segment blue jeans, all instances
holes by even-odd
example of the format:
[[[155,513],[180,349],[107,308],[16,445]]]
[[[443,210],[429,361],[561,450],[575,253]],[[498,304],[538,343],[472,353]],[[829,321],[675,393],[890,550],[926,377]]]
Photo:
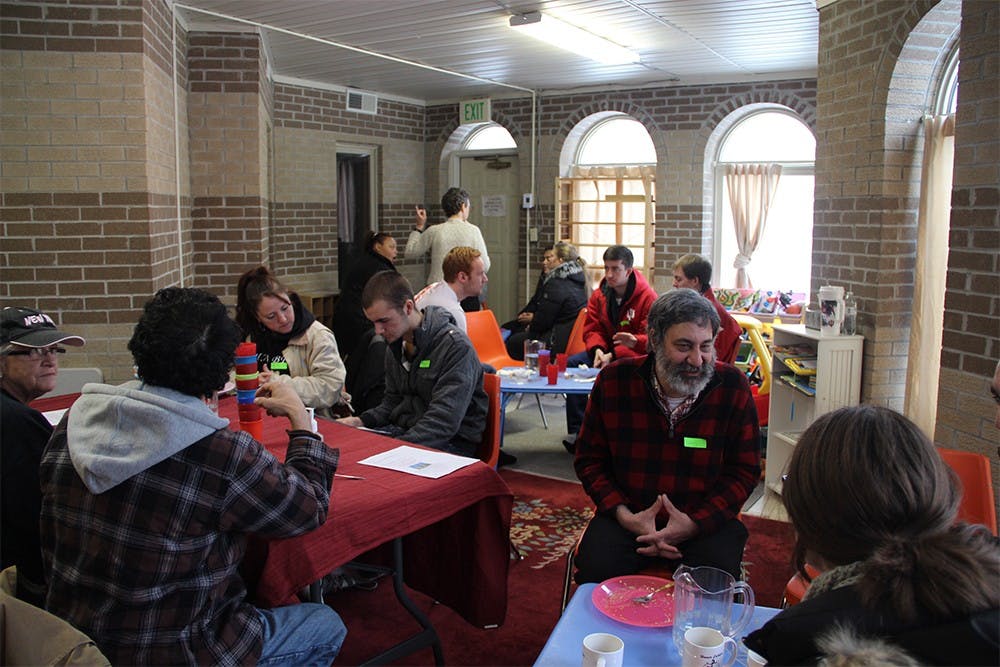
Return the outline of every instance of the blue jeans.
[[[256,609],[264,625],[263,650],[258,664],[262,666],[316,666],[329,667],[339,652],[347,633],[344,623],[336,612],[325,604],[303,603],[271,609]]]
[[[569,435],[574,436],[578,433],[582,425],[588,399],[588,395],[581,395],[571,394],[566,396],[566,411],[567,431]],[[585,351],[570,356],[567,360],[567,368],[574,368],[581,364],[591,363],[588,353]]]

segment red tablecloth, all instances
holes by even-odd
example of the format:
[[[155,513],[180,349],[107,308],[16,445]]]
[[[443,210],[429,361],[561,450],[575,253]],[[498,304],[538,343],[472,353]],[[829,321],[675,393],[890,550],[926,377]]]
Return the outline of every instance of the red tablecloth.
[[[340,448],[339,473],[362,476],[365,480],[334,479],[327,523],[308,534],[294,538],[253,544],[248,554],[247,579],[257,578],[255,600],[261,606],[273,606],[292,601],[296,592],[337,567],[398,537],[404,537],[404,575],[407,584],[455,610],[473,625],[502,624],[506,613],[509,558],[509,533],[513,496],[501,478],[485,464],[477,463],[435,480],[359,464],[361,459],[406,443],[320,419],[318,428],[329,446]],[[263,445],[282,461],[287,447],[287,419],[264,417]],[[68,407],[77,395],[38,400],[31,405],[42,411]],[[229,397],[219,400],[220,415],[230,419],[234,428],[238,428],[236,398]]]

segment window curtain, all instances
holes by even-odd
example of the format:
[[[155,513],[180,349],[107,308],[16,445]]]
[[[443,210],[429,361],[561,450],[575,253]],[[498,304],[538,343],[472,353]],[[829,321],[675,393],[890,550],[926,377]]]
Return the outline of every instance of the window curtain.
[[[933,440],[936,421],[950,220],[954,147],[954,115],[924,116],[924,143],[919,212],[913,307],[909,346],[904,414],[913,421]]]
[[[605,200],[607,194],[614,194],[617,180],[626,179],[640,181],[647,201],[644,213],[647,221],[654,220],[653,190],[656,170],[656,165],[604,165],[582,166],[576,165],[571,172],[572,177],[593,180],[575,181],[573,194],[574,200],[595,200],[591,201],[576,201],[571,212],[570,240],[574,243],[607,247],[617,242],[610,234],[606,225],[613,227],[618,223],[615,205]],[[602,276],[602,269],[596,265],[590,265],[591,279],[596,283]]]
[[[737,271],[736,288],[753,287],[747,268],[751,262],[753,253],[757,248],[764,233],[768,212],[778,185],[781,173],[781,164],[726,164],[725,169],[725,179],[732,211],[738,252],[733,264]]]
[[[338,165],[338,233],[340,242],[349,244],[354,242],[355,221],[357,217],[354,184],[355,176],[353,163],[349,160],[339,160]]]

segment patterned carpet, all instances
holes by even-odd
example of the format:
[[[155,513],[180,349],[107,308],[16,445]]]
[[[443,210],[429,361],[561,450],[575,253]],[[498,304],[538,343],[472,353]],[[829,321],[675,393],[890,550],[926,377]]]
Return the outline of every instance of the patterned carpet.
[[[543,498],[524,498],[517,496],[514,503],[510,536],[531,569],[540,569],[554,562],[564,562],[567,553],[575,544],[583,530],[593,515],[593,509],[564,506],[558,506]]]

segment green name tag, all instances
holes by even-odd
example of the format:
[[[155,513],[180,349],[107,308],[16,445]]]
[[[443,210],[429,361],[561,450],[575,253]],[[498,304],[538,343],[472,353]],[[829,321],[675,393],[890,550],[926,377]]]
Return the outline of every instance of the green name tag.
[[[686,448],[707,449],[707,442],[704,438],[684,437],[684,447]]]
[[[283,361],[275,361],[270,364],[271,370],[287,370],[288,366],[287,362]]]
[[[428,359],[423,359],[419,364],[419,368],[429,368],[430,366],[430,360]]]

